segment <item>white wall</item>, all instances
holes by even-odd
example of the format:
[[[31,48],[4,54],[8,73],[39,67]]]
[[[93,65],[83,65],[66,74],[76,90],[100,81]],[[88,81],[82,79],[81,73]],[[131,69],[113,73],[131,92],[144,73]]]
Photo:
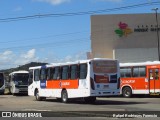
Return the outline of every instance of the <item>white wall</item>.
[[[158,60],[158,49],[156,48],[131,48],[133,49],[129,48],[131,49],[116,49],[113,51],[113,55],[115,59],[118,59],[121,63],[130,62],[138,62],[136,61],[141,62],[150,61],[154,61]]]

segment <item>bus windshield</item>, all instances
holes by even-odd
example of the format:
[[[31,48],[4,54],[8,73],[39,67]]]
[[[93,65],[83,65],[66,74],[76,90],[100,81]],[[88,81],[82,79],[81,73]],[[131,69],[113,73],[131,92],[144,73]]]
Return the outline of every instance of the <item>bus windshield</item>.
[[[108,61],[102,60],[98,61],[93,61],[93,72],[96,73],[116,73],[117,71],[117,62],[115,61],[109,60],[111,61],[106,60]]]
[[[0,87],[2,87],[4,83],[4,79],[3,74],[0,73]]]
[[[13,80],[18,82],[22,82],[24,84],[28,84],[28,80],[29,76],[30,75],[23,73],[19,74],[14,74],[14,76]]]

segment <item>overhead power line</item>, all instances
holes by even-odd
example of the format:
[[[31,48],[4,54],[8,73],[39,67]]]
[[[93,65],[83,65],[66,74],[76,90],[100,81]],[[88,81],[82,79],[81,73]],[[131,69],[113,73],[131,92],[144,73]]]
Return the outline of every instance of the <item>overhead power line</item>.
[[[44,36],[40,36],[36,37],[28,38],[16,40],[6,41],[0,42],[0,44],[10,43],[23,42],[35,40],[37,39],[38,40],[42,39],[51,38],[61,37],[70,36],[70,37],[77,34],[81,34],[84,33],[89,32],[89,30],[85,30],[83,31],[79,31],[66,33],[56,34],[52,34]]]
[[[68,45],[75,46],[76,46],[76,44],[80,45],[80,43],[90,43],[89,40],[91,40],[87,37],[85,38],[76,39],[63,41],[56,42],[44,43],[36,44],[21,46],[10,47],[6,48],[8,47],[4,48],[0,48],[0,51],[7,50],[15,49],[13,50],[28,48],[38,48],[36,47],[41,48],[47,48],[52,47],[56,48],[54,47],[64,46],[68,47]]]
[[[61,38],[66,36],[70,37],[74,37],[72,36],[84,33],[90,32],[90,31],[86,29],[87,30],[79,31],[72,32],[66,33],[56,34],[52,34],[44,36],[39,36],[30,38],[26,38],[17,40],[4,41],[0,42],[0,44],[16,43],[19,42],[19,43],[22,42],[26,42],[34,40],[37,40],[51,38],[55,38],[51,40],[57,42],[55,41],[57,37],[61,37]],[[92,30],[92,33],[97,33],[98,34],[103,31],[104,30],[107,30],[109,28],[107,27],[108,28],[103,28],[103,30],[101,28],[100,29]]]
[[[57,13],[53,14],[55,13],[43,14],[38,14],[26,16],[14,17],[10,18],[6,18],[0,19],[0,22],[8,22],[17,21],[31,19],[43,18],[48,17],[58,17],[73,16],[85,15],[90,14],[95,14],[108,12],[121,10],[128,9],[130,9],[140,7],[147,6],[156,5],[160,4],[160,2],[148,2],[150,3],[146,2],[148,3],[144,3],[127,6],[121,7],[116,8],[106,9],[91,11],[76,12],[70,13],[59,13],[55,14]]]

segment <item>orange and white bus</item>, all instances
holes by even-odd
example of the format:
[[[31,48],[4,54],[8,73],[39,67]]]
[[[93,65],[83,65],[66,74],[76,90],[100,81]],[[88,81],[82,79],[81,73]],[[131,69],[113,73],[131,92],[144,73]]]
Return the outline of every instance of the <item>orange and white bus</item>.
[[[158,62],[154,61],[156,62],[152,62],[134,63],[121,63],[120,66],[121,84],[121,94],[125,97],[130,97],[134,94],[152,95],[160,95],[160,62],[156,61]]]
[[[42,66],[32,67],[29,68],[30,77],[29,78],[28,95],[33,96],[35,96],[37,101],[45,99],[47,97],[55,97],[65,103],[67,102],[69,98],[84,98],[85,102],[94,102],[96,99],[96,97],[103,96],[120,95],[120,72],[119,63],[117,60],[101,59],[100,59],[96,58],[98,59],[84,60],[80,60],[76,62],[54,64]]]

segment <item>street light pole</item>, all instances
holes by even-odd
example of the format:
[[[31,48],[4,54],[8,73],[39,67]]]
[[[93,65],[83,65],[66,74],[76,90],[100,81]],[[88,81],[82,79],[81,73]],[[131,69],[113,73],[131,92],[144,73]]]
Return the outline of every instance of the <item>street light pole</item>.
[[[159,33],[158,24],[159,26],[158,21],[158,15],[157,14],[158,8],[153,8],[155,9],[151,9],[155,11],[156,15],[156,22],[157,26],[156,24],[157,37],[158,49],[158,59],[160,62],[160,50],[159,45],[160,47],[159,42]]]

